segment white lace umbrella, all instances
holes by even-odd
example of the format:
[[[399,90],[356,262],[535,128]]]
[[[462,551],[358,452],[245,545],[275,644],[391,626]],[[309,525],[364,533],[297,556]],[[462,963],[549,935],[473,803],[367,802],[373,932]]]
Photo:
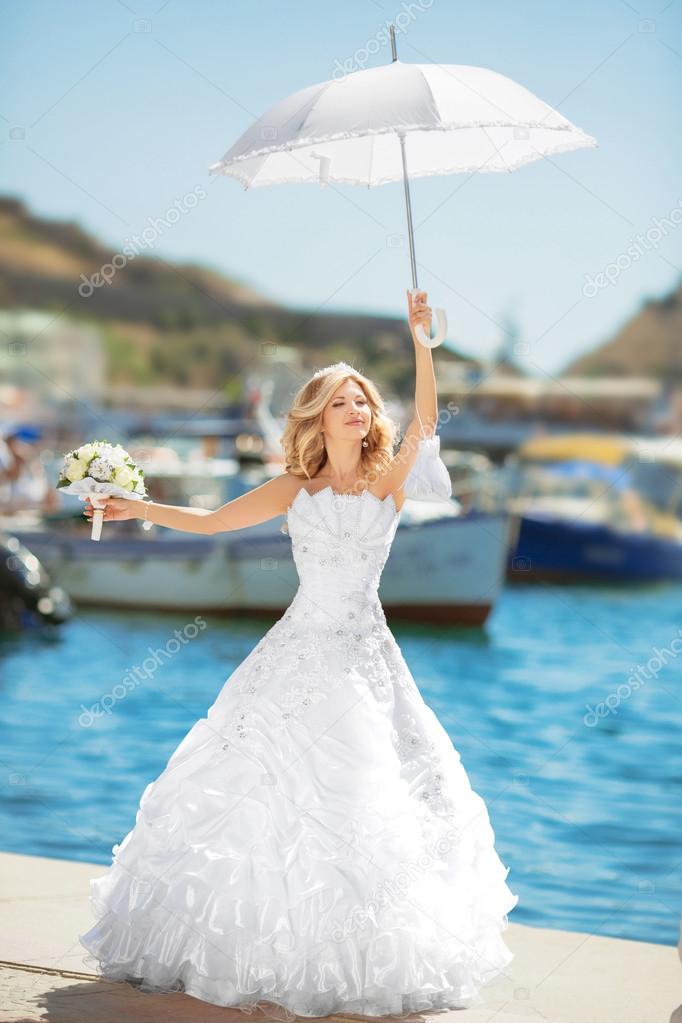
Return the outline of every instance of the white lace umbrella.
[[[413,290],[418,289],[409,185],[409,178],[464,172],[509,172],[540,158],[562,152],[598,145],[592,138],[516,82],[489,69],[463,65],[403,64],[397,57],[394,31],[391,25],[392,63],[309,86],[274,105],[236,141],[220,160],[208,170],[233,177],[247,189],[275,184],[313,182],[374,186],[402,179],[404,184]],[[447,327],[444,310],[437,309],[438,330],[432,339],[419,327],[419,341],[432,348],[444,340]]]

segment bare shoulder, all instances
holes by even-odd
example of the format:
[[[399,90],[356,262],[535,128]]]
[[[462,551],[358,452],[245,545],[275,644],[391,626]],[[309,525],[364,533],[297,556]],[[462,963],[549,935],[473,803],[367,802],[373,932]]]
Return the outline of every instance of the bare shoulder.
[[[391,497],[398,512],[404,503],[405,497],[402,488],[390,485],[394,480],[388,476],[378,479],[374,485],[366,488],[371,494],[382,501],[386,501]]]
[[[298,494],[305,482],[302,478],[291,473],[285,472],[273,477],[256,489],[267,491],[269,500],[276,507],[280,514],[284,514],[294,497]]]
[[[403,437],[398,451],[393,455],[388,464],[380,474],[371,491],[382,500],[388,499],[389,495],[393,497],[396,509],[400,510],[406,499],[404,484],[418,456],[421,442],[424,438],[421,432],[424,427],[424,423],[419,423],[417,418],[413,417]],[[427,430],[427,436],[433,436],[435,432],[434,424],[430,421],[425,421]]]
[[[404,502],[405,498],[404,491],[401,489],[396,492],[391,492],[395,505],[396,511],[400,511]]]
[[[213,532],[236,530],[259,524],[286,513],[301,485],[301,481],[285,472],[266,481],[228,502],[212,513],[213,519]]]
[[[399,511],[404,503],[405,497],[402,488],[378,487],[374,487],[369,491],[381,501],[385,501],[392,497],[396,510]]]
[[[287,471],[274,478],[272,482],[277,484],[277,493],[284,503],[283,511],[287,511],[301,488],[305,486],[305,480],[301,477],[296,476]]]

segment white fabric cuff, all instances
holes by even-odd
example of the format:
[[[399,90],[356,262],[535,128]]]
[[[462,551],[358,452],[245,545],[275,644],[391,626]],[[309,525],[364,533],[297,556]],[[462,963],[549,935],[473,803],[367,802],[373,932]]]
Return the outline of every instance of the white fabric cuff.
[[[434,434],[433,436],[420,439],[415,460],[403,485],[405,496],[415,500],[449,500],[452,495],[452,484],[448,470],[440,456],[440,435]]]

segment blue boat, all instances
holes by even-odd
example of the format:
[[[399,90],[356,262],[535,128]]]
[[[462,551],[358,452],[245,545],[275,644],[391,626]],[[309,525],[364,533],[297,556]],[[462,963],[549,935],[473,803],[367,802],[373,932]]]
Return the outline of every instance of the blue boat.
[[[537,438],[522,446],[506,467],[510,474],[511,508],[518,521],[509,559],[507,576],[513,582],[562,582],[645,583],[682,580],[682,444],[676,440],[581,434]]]

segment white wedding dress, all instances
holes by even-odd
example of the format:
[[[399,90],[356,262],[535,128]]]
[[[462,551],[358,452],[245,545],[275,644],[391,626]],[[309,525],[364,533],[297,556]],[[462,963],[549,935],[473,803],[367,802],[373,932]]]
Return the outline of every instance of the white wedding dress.
[[[249,1012],[275,1004],[287,1015],[320,1016],[342,1012],[374,1016],[478,1004],[480,988],[505,970],[513,956],[500,936],[518,899],[508,887],[484,801],[473,791],[458,753],[433,711],[425,703],[388,625],[377,594],[380,578],[400,518],[392,496],[382,501],[370,493],[339,495],[329,487],[312,494],[300,489],[286,517],[300,584],[291,605],[229,677],[208,712],[187,733],[159,777],[144,790],[133,829],[114,850],[109,871],[91,882],[91,903],[97,922],[80,940],[89,953],[84,961],[107,979],[128,980],[149,991],[182,991],[204,1001]],[[448,479],[433,438],[422,440],[411,480],[412,493],[428,497],[428,476]]]

